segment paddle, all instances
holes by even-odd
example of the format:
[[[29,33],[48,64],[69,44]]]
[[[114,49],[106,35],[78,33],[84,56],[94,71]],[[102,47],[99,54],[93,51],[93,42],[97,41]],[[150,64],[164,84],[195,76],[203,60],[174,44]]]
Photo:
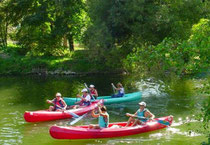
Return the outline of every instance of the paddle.
[[[64,109],[53,102],[51,100],[51,103],[55,105],[57,107],[63,110],[63,112],[66,111],[65,112],[70,114],[71,115],[75,118],[78,118],[81,117],[76,114],[72,112],[68,112],[71,110],[67,111],[69,110],[65,110]],[[49,99],[48,101],[50,101]]]
[[[157,122],[164,125],[169,126],[171,124],[167,121],[163,120],[156,120]]]
[[[72,112],[67,112],[75,118],[79,118],[80,116]]]
[[[70,125],[73,125],[79,121],[85,116],[88,115],[86,114],[88,113],[84,114],[71,122],[70,121]],[[72,112],[71,111],[71,113],[72,113]],[[78,115],[77,114],[77,116],[78,116]]]
[[[113,83],[111,83],[114,95],[115,93],[116,95],[116,91],[115,88],[116,88]]]
[[[154,119],[153,120],[158,122],[158,123],[168,126],[171,124],[167,121],[163,120],[160,120],[156,119],[158,120]],[[144,117],[138,117],[140,116],[129,114],[131,113],[125,113],[128,115],[132,115],[132,116],[140,119],[140,120],[144,120],[148,118]]]
[[[95,97],[92,96],[90,92],[90,90],[85,82],[84,85],[88,91],[88,92],[95,102]]]
[[[48,100],[46,101],[54,105],[62,110],[66,110],[65,109],[59,106],[52,101],[50,100]]]

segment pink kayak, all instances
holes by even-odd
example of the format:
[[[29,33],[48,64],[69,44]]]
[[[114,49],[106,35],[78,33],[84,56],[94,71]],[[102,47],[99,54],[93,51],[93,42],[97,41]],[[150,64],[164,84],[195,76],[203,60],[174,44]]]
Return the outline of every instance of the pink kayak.
[[[98,107],[98,105],[97,103],[103,104],[104,102],[104,100],[97,100],[93,102],[92,101],[91,105],[81,108],[68,110],[64,111],[50,111],[46,110],[32,111],[27,111],[24,113],[24,117],[25,121],[30,122],[37,122],[48,121],[62,119],[68,118],[72,118],[73,116],[71,112],[73,112],[75,114],[80,116]]]
[[[51,136],[56,139],[86,139],[105,138],[117,137],[133,135],[143,133],[157,130],[165,128],[171,125],[171,124],[173,120],[173,116],[168,116],[166,117],[156,118],[156,119],[148,121],[143,125],[139,125],[134,127],[124,127],[126,124],[126,122],[110,123],[108,128],[98,129],[89,129],[88,126],[78,126],[72,127],[74,126],[69,127],[53,126],[51,127],[49,131]]]

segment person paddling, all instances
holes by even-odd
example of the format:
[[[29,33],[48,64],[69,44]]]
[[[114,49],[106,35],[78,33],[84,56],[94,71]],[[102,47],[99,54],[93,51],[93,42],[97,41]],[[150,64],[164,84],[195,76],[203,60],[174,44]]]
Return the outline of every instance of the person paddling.
[[[155,118],[155,115],[151,113],[147,108],[146,110],[146,103],[144,102],[140,102],[139,105],[140,105],[140,109],[137,110],[135,114],[132,114],[126,113],[126,116],[130,117],[125,127],[129,126],[131,122],[132,123],[134,123],[130,126],[136,126],[137,124],[140,125],[144,123],[149,119],[151,119],[151,120]],[[133,119],[136,118],[138,119]]]
[[[107,128],[109,124],[109,113],[108,115],[107,110],[105,106],[99,106],[98,108],[99,114],[95,114],[95,109],[91,111],[93,112],[91,113],[93,117],[98,118],[98,124],[96,125],[90,124],[89,127],[91,129],[96,129]]]
[[[81,98],[81,100],[77,102],[75,102],[75,104],[79,104],[80,105],[75,105],[74,108],[75,109],[82,106],[89,106],[91,104],[90,100],[91,102],[91,98],[89,94],[88,95],[88,90],[85,88],[81,91],[83,94],[81,97],[78,93],[77,97],[80,98]]]
[[[50,106],[49,109],[49,111],[59,111],[66,110],[67,105],[63,99],[60,97],[62,96],[61,93],[57,92],[59,93],[56,93],[56,98],[55,98],[52,100],[47,100],[46,99],[47,103],[54,104],[54,106]]]
[[[91,88],[89,88],[90,92],[90,95],[96,99],[97,99],[98,95],[97,89],[96,91],[94,84],[93,86],[92,83],[89,87]]]
[[[117,84],[117,88],[115,87],[113,83],[111,83],[112,87],[119,92],[117,93],[119,94],[116,94],[112,95],[112,99],[113,98],[123,97],[125,93],[124,89],[121,83],[119,83]]]

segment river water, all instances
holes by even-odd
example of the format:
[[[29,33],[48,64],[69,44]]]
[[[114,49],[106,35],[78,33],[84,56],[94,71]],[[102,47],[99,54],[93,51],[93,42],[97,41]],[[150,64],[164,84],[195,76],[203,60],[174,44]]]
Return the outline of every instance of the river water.
[[[198,95],[198,94],[194,88],[203,86],[202,81],[204,81],[208,78],[190,78],[182,79],[175,77],[163,78],[147,77],[143,78],[130,76],[108,75],[104,76],[76,77],[68,77],[54,76],[42,77],[38,76],[14,77],[8,76],[0,77],[0,97],[1,101],[0,122],[0,145],[50,145],[89,144],[93,145],[94,144],[127,144],[164,145],[183,145],[197,145],[208,141],[208,137],[202,132],[202,123],[198,120],[197,115],[202,107],[202,103],[207,97]],[[68,96],[75,97],[78,92],[83,88],[84,83],[95,85],[100,95],[109,95],[113,93],[111,86],[112,82],[116,84],[118,82],[122,82],[127,93],[137,91],[141,91],[143,95],[142,100],[146,102],[149,110],[157,117],[172,115],[174,116],[174,121],[171,127],[164,129],[142,134],[135,135],[116,138],[102,139],[78,140],[57,140],[52,138],[49,133],[49,127],[54,124],[61,125],[67,125],[70,121],[69,119],[38,123],[29,123],[25,122],[23,115],[25,111],[40,110],[50,107],[44,100],[54,98],[55,92],[61,92],[63,96]],[[126,112],[133,113],[138,109],[138,102],[132,102],[130,103],[107,106],[110,117],[110,122],[125,121],[128,119],[125,115]],[[97,119],[92,118],[89,114],[75,125],[86,125],[92,123],[97,123]]]

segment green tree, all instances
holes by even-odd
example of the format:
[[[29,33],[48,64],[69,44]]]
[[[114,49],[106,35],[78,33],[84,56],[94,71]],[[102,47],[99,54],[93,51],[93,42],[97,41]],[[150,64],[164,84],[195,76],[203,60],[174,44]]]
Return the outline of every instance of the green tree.
[[[58,48],[62,47],[62,42],[64,37],[68,39],[69,43],[69,48],[72,52],[74,50],[73,46],[73,42],[77,37],[80,33],[83,27],[84,11],[84,1],[82,0],[34,0],[29,1],[27,0],[21,0],[17,1],[15,0],[11,0],[8,7],[12,13],[11,13],[10,17],[13,21],[14,25],[18,26],[17,38],[21,45],[29,52],[29,51],[42,55],[52,55],[52,51]]]
[[[169,38],[165,38],[162,42],[157,45],[142,45],[141,47],[137,47],[133,54],[129,54],[125,63],[127,68],[134,71],[156,72],[157,69],[161,73],[166,72],[173,72],[177,74],[189,74],[206,71],[209,69],[209,60],[210,54],[209,50],[210,46],[209,42],[210,42],[210,19],[201,19],[197,24],[193,25],[190,36],[189,36],[188,40],[181,40]]]
[[[0,47],[7,47],[8,34],[9,20],[8,14],[9,12],[7,8],[4,6],[8,3],[6,2],[8,1],[5,0],[1,1],[0,6]]]
[[[160,1],[154,0],[149,1],[141,0],[131,0],[127,1],[123,0],[90,0],[87,1],[88,9],[88,14],[91,20],[88,27],[83,39],[85,44],[89,49],[93,50],[91,56],[97,56],[106,62],[111,58],[111,62],[122,63],[121,58],[124,58],[136,48],[140,47],[145,44],[151,44],[156,45],[162,41],[167,37],[170,37],[177,40],[182,39],[188,39],[192,25],[198,22],[200,18],[207,16],[207,11],[205,10],[206,4],[199,0],[185,1],[180,0],[176,1],[172,0],[164,0]],[[145,51],[153,51],[149,50],[145,49]]]

